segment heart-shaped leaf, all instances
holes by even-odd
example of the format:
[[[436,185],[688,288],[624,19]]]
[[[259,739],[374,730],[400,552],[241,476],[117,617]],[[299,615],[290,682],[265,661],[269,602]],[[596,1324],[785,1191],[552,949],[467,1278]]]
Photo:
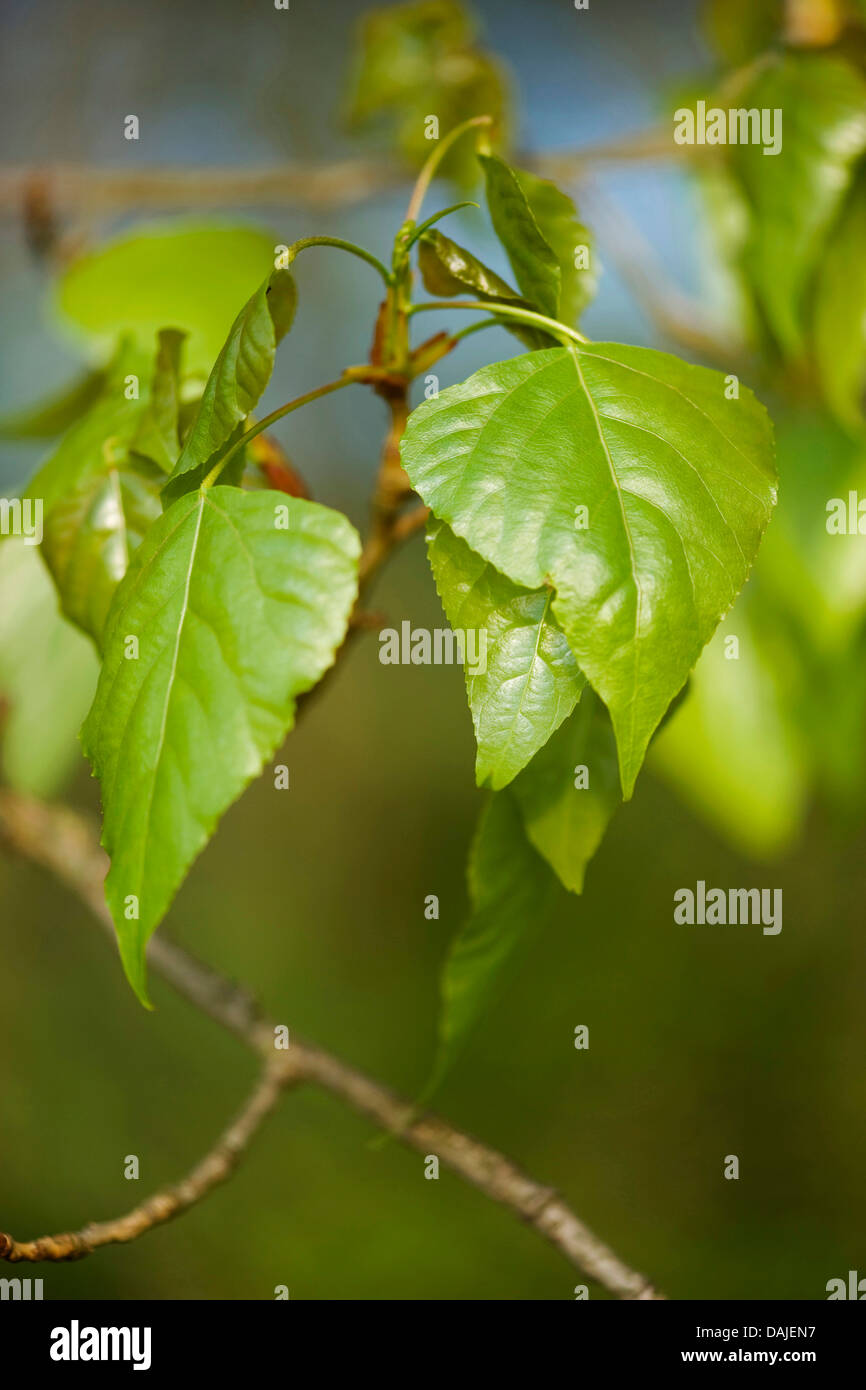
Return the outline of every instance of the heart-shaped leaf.
[[[616,731],[624,795],[630,797],[650,736],[747,577],[776,497],[772,436],[767,414],[748,391],[716,373],[651,350],[612,344],[592,344],[533,353],[487,367],[414,410],[403,441],[402,459],[411,482],[427,504],[481,556],[516,583],[531,588],[554,586],[553,609],[583,673],[608,705]]]
[[[477,631],[486,659],[484,670],[475,672],[465,666],[466,687],[477,740],[476,778],[479,784],[501,789],[516,776],[574,708],[585,682],[566,640],[552,612],[553,589],[546,587],[534,591],[515,584],[472,550],[443,523],[435,523],[428,536],[428,553],[438,592],[451,628]]]
[[[125,971],[138,996],[146,1003],[145,944],[166,912],[192,861],[205,845],[224,811],[259,772],[293,724],[296,697],[313,686],[330,665],[344,636],[357,588],[358,536],[344,517],[319,505],[270,491],[248,492],[216,486],[185,495],[169,508],[148,532],[116,594],[106,627],[104,663],[94,703],[81,735],[84,749],[101,781],[104,812],[103,842],[112,859],[105,890],[117,931]]]
[[[205,376],[218,354],[240,305],[248,299],[273,264],[275,241],[273,234],[247,224],[231,225],[222,220],[187,222],[176,220],[140,227],[72,260],[64,269],[57,286],[57,306],[64,317],[85,334],[111,344],[121,335],[130,335],[146,350],[159,330],[170,324],[189,333],[185,354],[186,370]]]
[[[273,271],[240,312],[210,374],[195,420],[164,491],[167,504],[199,485],[238,439],[248,415],[258,402],[271,378],[277,346],[290,327],[294,317],[297,299],[294,278],[287,269]]]

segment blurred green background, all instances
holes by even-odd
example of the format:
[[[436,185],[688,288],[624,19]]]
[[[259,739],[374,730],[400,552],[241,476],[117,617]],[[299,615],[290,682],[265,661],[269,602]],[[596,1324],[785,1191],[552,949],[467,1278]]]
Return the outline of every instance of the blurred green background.
[[[737,851],[648,770],[596,855],[582,899],[558,898],[556,912],[527,950],[436,1101],[437,1108],[561,1191],[601,1237],[674,1298],[824,1298],[826,1280],[864,1266],[863,902],[866,884],[863,819],[812,808],[773,863]],[[459,668],[381,666],[374,636],[359,643],[278,759],[291,767],[291,790],[276,793],[267,774],[228,815],[179,896],[164,931],[257,992],[273,1017],[411,1095],[425,1078],[434,1045],[438,964],[465,911],[464,857],[482,795],[473,788],[473,740]],[[154,980],[155,1014],[141,1010],[86,912],[39,870],[0,858],[0,1048],[0,1226],[22,1239],[115,1215],[191,1167],[239,1104],[255,1067],[239,1046]],[[543,1242],[447,1172],[426,1182],[421,1156],[371,1144],[372,1130],[329,1097],[308,1091],[286,1097],[233,1180],[181,1220],[129,1248],[109,1249],[75,1265],[38,1267],[47,1297],[268,1299],[284,1283],[294,1299],[569,1299],[580,1276]],[[244,164],[351,157],[363,149],[338,124],[352,29],[365,5],[294,0],[288,15],[246,3],[57,3],[49,25],[28,5],[10,0],[4,14],[4,159],[12,163]],[[707,62],[694,4],[608,0],[577,16],[568,0],[485,2],[474,7],[519,85],[522,146],[553,151],[626,133],[655,119],[661,86]],[[274,406],[365,356],[377,289],[363,268],[326,252],[299,265],[301,314],[264,404]],[[0,220],[0,277],[6,310],[0,332],[0,407],[17,407],[70,378],[76,358],[47,311],[51,276],[28,256],[16,215]],[[317,405],[280,434],[320,501],[340,506],[362,525],[385,412],[373,397],[354,391]],[[700,283],[694,195],[681,174],[657,165],[612,170],[604,180],[687,290]],[[782,934],[674,926],[673,891],[701,877],[709,884],[782,887],[786,914]],[[351,237],[382,253],[406,203],[403,189],[356,206],[321,213],[263,207],[257,220],[286,242],[315,231]],[[373,600],[393,621],[435,627],[442,619],[419,540],[386,573]],[[652,329],[609,266],[585,326],[592,335],[653,342]],[[512,343],[497,330],[472,339],[441,370],[445,385]],[[8,491],[33,471],[39,448],[4,445],[0,480]],[[68,799],[96,812],[96,790],[80,763]],[[142,115],[142,141],[126,147],[119,134],[127,111]],[[94,237],[135,224],[129,217],[86,228]],[[740,1181],[724,1181],[724,1156],[740,1155]],[[123,1179],[125,1155],[140,1156],[140,1182]],[[439,894],[440,921],[424,920],[424,897]],[[574,1051],[575,1025],[589,1025],[590,1050]],[[57,673],[46,658],[41,679],[49,691]],[[725,727],[710,737],[724,764]],[[751,779],[762,782],[759,736]]]

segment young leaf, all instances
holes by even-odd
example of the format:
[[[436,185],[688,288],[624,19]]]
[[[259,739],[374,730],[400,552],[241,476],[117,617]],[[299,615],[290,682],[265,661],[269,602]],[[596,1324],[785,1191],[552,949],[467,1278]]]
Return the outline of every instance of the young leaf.
[[[494,229],[506,252],[521,291],[529,303],[547,317],[558,319],[562,287],[562,271],[556,254],[542,232],[515,171],[496,155],[478,155],[485,177],[487,202]]]
[[[480,634],[486,660],[485,669],[474,673],[464,661],[467,692],[477,740],[476,777],[478,784],[501,789],[521,771],[574,708],[585,682],[551,609],[553,592],[549,587],[533,590],[515,584],[472,550],[443,523],[434,523],[428,537],[428,553],[438,592],[451,628],[476,631]]]
[[[438,1053],[425,1095],[433,1091],[453,1064],[473,1026],[498,984],[503,968],[548,909],[554,883],[550,870],[528,842],[510,789],[493,795],[484,809],[470,851],[468,873],[471,913],[451,944],[442,974]]]
[[[447,522],[482,557],[516,583],[534,589],[550,582],[556,591],[552,607],[583,673],[608,705],[616,731],[623,791],[630,797],[650,736],[746,578],[776,498],[771,427],[764,410],[743,386],[736,399],[727,399],[724,376],[651,350],[597,343],[532,353],[487,367],[413,411],[402,445],[403,463],[414,487],[437,517]]]
[[[599,845],[621,798],[615,739],[608,714],[594,692],[586,690],[578,706],[514,782],[512,791],[521,812],[527,835],[534,846],[554,870],[564,887],[573,893],[582,893],[586,868]]]
[[[275,236],[253,226],[221,222],[171,222],[137,229],[75,259],[63,271],[57,287],[57,304],[62,316],[87,335],[109,344],[122,334],[134,337],[141,347],[148,350],[159,330],[170,324],[189,333],[185,354],[185,370],[206,376],[223,344],[239,305],[248,299],[274,262]]]
[[[242,309],[235,322],[210,374],[195,421],[164,491],[167,504],[197,486],[238,438],[247,416],[257,403],[270,380],[277,346],[292,324],[296,306],[295,283],[290,271],[281,269],[273,272]]]
[[[766,65],[738,103],[738,107],[782,113],[778,130],[782,145],[778,153],[766,157],[761,143],[743,143],[730,148],[730,162],[743,184],[752,209],[752,228],[744,253],[744,265],[753,283],[770,326],[786,356],[802,353],[804,308],[807,288],[821,257],[824,240],[846,194],[856,162],[866,151],[866,82],[852,65],[836,56],[790,52]]]
[[[170,473],[175,466],[180,448],[178,431],[180,403],[181,357],[185,333],[174,329],[163,329],[158,334],[156,360],[150,386],[149,401],[131,443],[132,451],[156,463],[164,472]]]
[[[331,664],[343,638],[357,588],[358,536],[344,517],[321,506],[269,491],[246,493],[234,488],[216,487],[187,494],[165,512],[147,534],[114,598],[105,633],[105,659],[94,703],[81,734],[83,746],[102,785],[105,846],[112,858],[106,888],[126,973],[139,998],[146,1002],[145,945],[167,910],[192,861],[205,845],[222,814],[257,774],[293,724],[296,697],[313,686]]]
[[[841,422],[854,430],[862,429],[866,404],[866,226],[866,175],[861,173],[826,247],[817,279],[814,307],[814,336],[815,354],[825,399]]]
[[[418,260],[424,284],[429,293],[442,297],[453,297],[468,293],[493,306],[497,303],[510,303],[529,308],[533,307],[494,272],[462,247],[434,229],[423,234],[418,241]],[[531,349],[551,344],[552,339],[546,333],[512,321],[503,320],[503,325]]]
[[[44,524],[43,555],[60,596],[63,612],[100,646],[106,618],[115,591],[127,569],[131,555],[162,511],[159,492],[164,473],[143,457],[135,464],[123,449],[117,450],[111,439],[104,444],[101,464],[90,468],[53,506]]]
[[[573,200],[549,180],[543,179],[529,172],[515,169],[514,174],[540,232],[554,254],[560,270],[560,291],[556,318],[573,327],[594,295],[596,286],[595,255],[589,230],[580,221]]]
[[[525,303],[514,289],[468,251],[434,228],[422,234],[418,241],[418,259],[424,285],[430,294],[448,298],[468,293],[486,300]]]

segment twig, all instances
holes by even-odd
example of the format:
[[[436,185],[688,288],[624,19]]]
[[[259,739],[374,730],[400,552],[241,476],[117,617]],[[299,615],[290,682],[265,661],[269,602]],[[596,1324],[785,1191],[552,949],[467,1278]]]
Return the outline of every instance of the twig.
[[[104,1246],[130,1242],[182,1214],[230,1177],[264,1119],[274,1108],[282,1092],[292,1079],[288,1066],[272,1064],[264,1066],[261,1076],[244,1106],[211,1150],[182,1181],[153,1195],[124,1216],[108,1221],[88,1224],[77,1232],[44,1237],[20,1243],[7,1234],[0,1232],[0,1258],[12,1263],[78,1260]]]
[[[36,182],[52,213],[85,208],[89,216],[156,208],[166,210],[286,205],[310,208],[338,207],[361,202],[404,185],[411,175],[407,167],[381,160],[354,159],[316,166],[290,164],[257,170],[239,167],[201,169],[180,167],[132,169],[66,164],[39,166],[0,166],[0,215],[17,218]],[[676,158],[683,150],[672,141],[670,129],[662,128],[559,154],[520,157],[522,164],[551,178],[568,178],[589,165]]]
[[[260,1014],[251,996],[160,935],[150,940],[149,965],[183,997],[265,1059],[273,1087],[305,1082],[326,1090],[419,1153],[435,1155],[462,1178],[521,1218],[552,1244],[574,1266],[620,1299],[663,1299],[642,1275],[630,1268],[580,1221],[564,1200],[551,1189],[533,1180],[502,1154],[429,1113],[410,1121],[413,1109],[409,1102],[334,1056],[294,1037],[284,1060],[275,1063],[274,1023]],[[84,818],[66,808],[56,808],[0,788],[0,839],[13,851],[48,869],[85,902],[110,938],[115,934],[101,888],[108,861],[97,843],[95,833]],[[22,1244],[0,1235],[0,1256],[10,1259],[9,1251],[38,1250],[40,1254],[11,1256],[20,1259],[70,1258],[51,1253],[53,1238]],[[155,1198],[119,1223],[85,1228],[85,1232],[120,1228],[162,1198]],[[266,1109],[259,1087],[234,1128],[258,1103],[263,1113]],[[183,1191],[208,1162],[207,1158],[178,1190]],[[127,1239],[157,1224],[152,1219]],[[252,1135],[257,1118],[247,1128]]]

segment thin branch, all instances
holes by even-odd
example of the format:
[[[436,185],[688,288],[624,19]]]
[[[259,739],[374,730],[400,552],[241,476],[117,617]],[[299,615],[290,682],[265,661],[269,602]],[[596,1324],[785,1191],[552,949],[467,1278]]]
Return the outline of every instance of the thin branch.
[[[282,1062],[274,1062],[274,1022],[260,1014],[251,996],[160,935],[149,943],[149,965],[184,998],[266,1060],[273,1086],[305,1082],[324,1089],[420,1154],[433,1154],[465,1180],[518,1216],[558,1249],[570,1263],[619,1299],[663,1299],[642,1275],[633,1270],[587,1228],[555,1191],[535,1181],[500,1153],[430,1113],[412,1120],[413,1105],[336,1057],[292,1035],[291,1046]],[[0,788],[0,839],[12,850],[54,873],[87,905],[112,941],[115,933],[102,891],[108,860],[96,842],[96,834],[83,817],[65,808],[56,808]],[[9,1250],[42,1249],[34,1258],[52,1258],[45,1241],[22,1245],[0,1235],[0,1256],[10,1259]],[[255,1105],[255,1095],[242,1115]]]
[[[36,166],[0,165],[0,216],[19,218],[23,206],[37,201],[52,214],[84,209],[89,217],[138,210],[208,209],[291,205],[315,209],[352,205],[404,186],[412,174],[407,167],[385,159],[348,159],[316,166],[289,164],[256,170],[240,167],[189,168],[178,167],[134,169],[67,164]],[[670,128],[658,128],[558,154],[520,155],[520,164],[553,179],[567,179],[590,166],[613,162],[642,162],[682,157],[683,149],[672,141]]]
[[[181,1182],[156,1193],[125,1215],[109,1221],[90,1223],[76,1232],[42,1237],[32,1241],[20,1242],[0,1231],[0,1257],[10,1263],[78,1260],[105,1246],[131,1242],[155,1228],[183,1214],[231,1176],[263,1121],[274,1108],[283,1091],[293,1078],[286,1064],[277,1064],[264,1065],[260,1078],[243,1107],[215,1145]]]

